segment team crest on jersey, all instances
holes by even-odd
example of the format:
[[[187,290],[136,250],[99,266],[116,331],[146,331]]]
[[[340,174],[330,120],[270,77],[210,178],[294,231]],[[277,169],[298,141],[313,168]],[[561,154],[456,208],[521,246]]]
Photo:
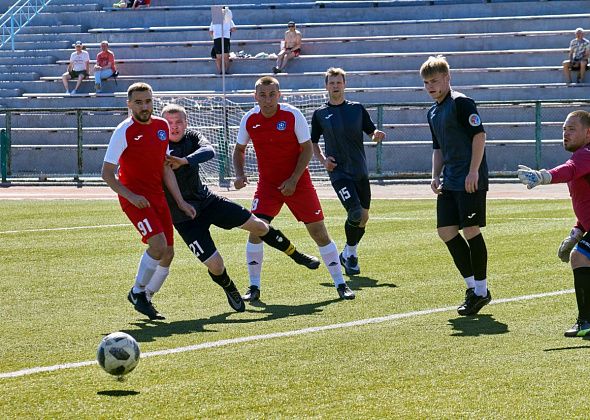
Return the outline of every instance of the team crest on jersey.
[[[284,121],[279,121],[276,126],[277,130],[282,131],[284,131],[287,127],[287,123]]]
[[[481,120],[478,114],[471,114],[468,119],[470,125],[474,127],[480,126],[481,124]]]
[[[158,130],[157,135],[157,136],[161,141],[165,141],[167,137],[166,135],[166,131],[164,130]]]

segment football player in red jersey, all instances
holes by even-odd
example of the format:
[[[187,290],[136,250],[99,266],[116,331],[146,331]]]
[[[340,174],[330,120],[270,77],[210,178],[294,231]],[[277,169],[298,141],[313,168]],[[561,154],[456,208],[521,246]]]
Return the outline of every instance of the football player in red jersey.
[[[244,171],[246,146],[251,140],[257,157],[259,179],[252,205],[252,212],[258,217],[270,223],[285,203],[297,220],[304,223],[311,237],[317,244],[323,260],[342,299],[354,299],[355,295],[344,281],[337,247],[330,237],[323,221],[324,217],[320,203],[310,177],[307,166],[313,154],[309,127],[301,111],[290,105],[278,102],[280,98],[279,81],[273,77],[266,76],[257,80],[255,87],[255,98],[258,104],[242,118],[233,157],[236,179],[233,185],[238,189],[243,188],[249,182]],[[243,298],[247,301],[259,300],[260,295],[260,276],[263,257],[263,243],[259,237],[250,234],[246,249],[250,286]]]
[[[152,92],[150,85],[143,83],[135,83],[129,87],[127,105],[132,115],[117,126],[110,140],[102,167],[102,177],[112,190],[118,194],[121,208],[142,236],[142,241],[149,246],[141,258],[134,285],[128,295],[128,299],[137,311],[153,319],[166,319],[155,308],[151,301],[152,295],[159,291],[169,272],[169,267],[174,256],[172,221],[163,188],[164,183],[178,204],[179,208],[192,218],[196,215],[195,209],[183,200],[171,168],[164,163],[168,147],[169,133],[168,123],[164,119],[152,116],[153,109]],[[118,165],[118,178],[115,174]]]

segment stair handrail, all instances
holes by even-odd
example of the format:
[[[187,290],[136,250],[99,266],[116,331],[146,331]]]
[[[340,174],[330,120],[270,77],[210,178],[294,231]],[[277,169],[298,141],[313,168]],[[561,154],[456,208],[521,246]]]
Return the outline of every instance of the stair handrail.
[[[12,50],[15,50],[14,41],[15,43],[15,35],[51,2],[51,0],[18,0],[9,10],[0,17],[0,50],[10,41]]]

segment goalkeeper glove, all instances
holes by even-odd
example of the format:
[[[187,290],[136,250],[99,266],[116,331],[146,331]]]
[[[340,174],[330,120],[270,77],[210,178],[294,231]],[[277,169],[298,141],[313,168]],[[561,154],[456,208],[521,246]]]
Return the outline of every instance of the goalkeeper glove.
[[[537,171],[523,165],[519,165],[517,170],[519,180],[524,184],[530,189],[542,184],[550,184],[552,179],[551,174],[547,170],[543,169]]]
[[[560,245],[558,251],[557,255],[562,261],[567,263],[570,259],[570,254],[572,250],[575,246],[582,238],[584,236],[584,232],[578,228],[574,227],[571,231],[569,236],[564,239]]]

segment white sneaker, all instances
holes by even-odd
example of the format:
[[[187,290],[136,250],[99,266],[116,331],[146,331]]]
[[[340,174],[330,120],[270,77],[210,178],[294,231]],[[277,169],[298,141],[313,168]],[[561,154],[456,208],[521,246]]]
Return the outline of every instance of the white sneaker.
[[[69,95],[70,93],[69,89],[68,91],[67,89],[65,92],[65,95]]]
[[[75,95],[77,93],[76,90],[77,89],[73,89],[69,94],[71,95]]]

